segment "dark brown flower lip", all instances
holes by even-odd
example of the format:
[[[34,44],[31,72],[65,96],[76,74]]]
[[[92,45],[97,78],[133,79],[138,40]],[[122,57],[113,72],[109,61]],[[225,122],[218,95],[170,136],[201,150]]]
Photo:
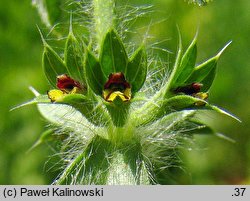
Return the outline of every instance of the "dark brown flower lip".
[[[185,86],[178,87],[172,91],[174,91],[174,93],[183,93],[187,95],[191,95],[199,93],[203,85],[203,84],[196,82],[193,83]]]
[[[104,88],[105,89],[120,89],[122,90],[127,88],[131,88],[130,84],[126,81],[124,74],[122,72],[119,72],[115,73],[111,73],[109,76],[109,78],[107,82],[105,83]]]
[[[63,90],[61,91],[66,91],[66,92],[70,91],[76,87],[79,89],[83,89],[83,86],[80,84],[81,83],[73,79],[67,75],[66,74],[62,74],[62,75],[57,76],[57,85],[58,89]]]

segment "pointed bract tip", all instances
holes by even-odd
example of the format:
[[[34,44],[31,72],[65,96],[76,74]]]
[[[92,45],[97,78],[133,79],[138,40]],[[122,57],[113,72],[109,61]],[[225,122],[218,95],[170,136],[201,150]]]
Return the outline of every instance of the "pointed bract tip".
[[[40,35],[42,42],[44,46],[47,46],[47,43],[44,38],[41,30],[38,25],[36,25]]]
[[[35,89],[31,86],[29,86],[29,90],[37,97],[41,94]]]
[[[228,112],[223,109],[221,109],[218,107],[213,105],[213,106],[210,107],[213,109],[213,110],[225,115],[230,117],[235,120],[241,123],[242,122],[239,118],[232,114]]]
[[[224,51],[232,42],[233,41],[229,41],[220,51],[217,55],[217,58],[219,58]]]
[[[32,100],[30,101],[29,101],[14,107],[9,110],[10,112],[23,107],[29,105],[33,104],[33,100]]]

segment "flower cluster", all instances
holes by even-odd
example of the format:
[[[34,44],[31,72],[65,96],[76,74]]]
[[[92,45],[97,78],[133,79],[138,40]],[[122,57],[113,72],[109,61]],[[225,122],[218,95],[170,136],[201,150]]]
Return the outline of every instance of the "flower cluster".
[[[195,113],[200,110],[212,110],[234,117],[207,101],[208,91],[215,77],[217,61],[225,48],[216,55],[203,63],[196,65],[196,57],[197,51],[196,36],[184,53],[180,39],[175,64],[167,82],[162,83],[160,89],[147,97],[142,93],[142,87],[145,83],[150,66],[147,61],[147,54],[143,44],[136,49],[133,54],[129,57],[122,41],[116,30],[112,29],[107,31],[98,54],[91,46],[83,45],[77,39],[71,31],[65,44],[65,53],[63,59],[44,41],[43,67],[48,80],[53,88],[47,92],[47,96],[36,93],[37,97],[29,103],[38,103],[38,108],[45,118],[54,123],[67,137],[63,138],[66,149],[66,165],[64,171],[54,183],[61,184],[137,184],[162,183],[160,171],[168,171],[165,163],[169,163],[168,159],[176,153],[174,144],[179,136],[207,133],[216,133],[208,125],[195,117]],[[53,139],[55,130],[51,129],[38,140],[42,142]],[[115,182],[114,178],[118,175],[120,179]],[[80,47],[85,47],[82,52]],[[157,83],[163,80],[156,80]]]

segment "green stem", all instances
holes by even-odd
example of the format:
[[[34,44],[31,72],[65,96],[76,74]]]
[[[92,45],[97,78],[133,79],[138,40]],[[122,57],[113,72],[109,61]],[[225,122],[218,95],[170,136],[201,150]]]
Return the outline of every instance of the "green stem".
[[[114,25],[115,15],[114,10],[115,4],[114,0],[93,0],[94,14],[94,23],[96,35],[97,49],[99,50],[101,46],[102,42],[103,39],[108,30],[112,28]]]

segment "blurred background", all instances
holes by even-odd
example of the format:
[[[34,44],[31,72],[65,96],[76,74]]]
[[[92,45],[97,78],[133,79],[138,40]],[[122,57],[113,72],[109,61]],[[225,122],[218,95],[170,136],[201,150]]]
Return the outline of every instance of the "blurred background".
[[[210,102],[226,109],[241,118],[242,124],[224,116],[206,113],[208,123],[227,136],[237,141],[233,143],[213,136],[195,136],[194,142],[187,151],[182,151],[181,157],[184,171],[176,176],[177,183],[182,184],[250,184],[250,90],[249,86],[250,70],[249,54],[250,34],[250,2],[245,0],[234,1],[222,0],[216,0],[204,7],[199,7],[192,4],[188,4],[181,0],[131,0],[127,2],[138,5],[147,4],[153,4],[155,12],[151,16],[156,19],[165,19],[152,26],[150,33],[160,41],[167,40],[159,45],[175,52],[176,48],[176,24],[178,24],[182,34],[184,46],[187,46],[194,36],[199,26],[198,49],[198,63],[214,55],[229,41],[233,41],[229,48],[224,52],[218,63],[218,73],[210,92]],[[17,105],[33,98],[33,94],[27,88],[32,86],[42,93],[46,93],[49,87],[42,70],[41,60],[42,54],[42,43],[36,25],[42,26],[37,12],[31,5],[31,0],[18,1],[18,0],[0,1],[0,84],[1,88],[0,103],[0,184],[50,184],[58,173],[56,168],[52,168],[55,162],[54,152],[50,146],[42,145],[28,153],[28,151],[44,130],[46,123],[39,114],[35,106],[30,106],[13,111],[8,111]],[[172,55],[169,62],[173,62],[174,55]]]

